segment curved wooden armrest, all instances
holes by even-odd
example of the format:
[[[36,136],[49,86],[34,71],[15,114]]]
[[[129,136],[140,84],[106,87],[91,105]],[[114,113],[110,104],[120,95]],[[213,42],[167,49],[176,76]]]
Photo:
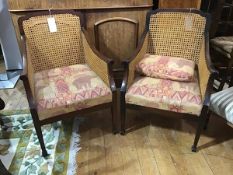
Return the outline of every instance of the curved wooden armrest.
[[[26,54],[27,56],[26,51],[26,49],[25,36],[21,35],[20,41],[22,46],[22,52],[23,66],[23,72],[22,70],[21,75],[26,75],[27,73],[27,61],[26,56],[27,58]]]
[[[203,105],[208,106],[209,106],[210,102],[210,97],[213,91],[213,87],[214,81],[218,76],[219,72],[216,70],[211,61],[209,51],[209,36],[210,35],[206,34],[205,41],[202,47],[200,57],[199,64],[198,68],[199,74],[200,79],[199,80],[202,97],[203,101]],[[204,76],[207,75],[208,75],[208,77]]]
[[[116,88],[115,81],[114,81],[112,69],[114,62],[112,59],[108,58],[100,53],[101,52],[97,51],[95,47],[93,47],[93,45],[89,38],[87,31],[83,28],[82,29],[82,36],[84,48],[85,58],[87,63],[92,70],[95,71],[96,74],[110,87],[112,91],[116,91]]]
[[[147,30],[145,30],[141,38],[137,48],[131,57],[122,62],[124,69],[124,75],[120,91],[122,92],[126,92],[127,88],[131,85],[134,79],[135,73],[135,68],[136,66],[142,58],[143,58],[147,51],[148,41],[148,35],[149,35]]]
[[[89,45],[90,48],[93,53],[97,56],[98,56],[99,59],[101,59],[107,63],[112,62],[113,62],[113,60],[107,57],[102,54],[95,48],[93,43],[90,39],[89,35],[86,29],[82,28],[82,31],[84,35],[88,45]]]
[[[129,72],[129,62],[127,61],[123,61],[122,64],[124,69],[124,73],[122,82],[120,90],[120,92],[124,93],[125,91],[126,93],[127,87],[128,78]]]
[[[23,71],[21,72],[20,79],[24,82],[26,81],[27,82],[29,87],[28,87],[27,91],[28,89],[32,95],[33,98],[35,93],[34,90],[34,73],[31,62],[28,58],[27,48],[26,43],[25,35],[21,35],[21,43],[23,48],[22,50],[23,66]]]

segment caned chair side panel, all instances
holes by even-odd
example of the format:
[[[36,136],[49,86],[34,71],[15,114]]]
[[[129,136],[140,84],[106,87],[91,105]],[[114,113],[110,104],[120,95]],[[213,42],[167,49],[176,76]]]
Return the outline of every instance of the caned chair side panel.
[[[200,55],[199,61],[198,64],[199,83],[199,85],[201,93],[202,99],[204,100],[208,82],[210,76],[210,72],[208,66],[205,53],[205,44],[202,44]],[[205,41],[203,38],[203,43],[205,43]]]
[[[128,89],[132,84],[134,80],[135,76],[136,66],[142,59],[147,51],[148,43],[148,33],[147,33],[143,44],[141,49],[135,58],[130,62],[129,67],[128,83],[127,85]]]
[[[198,64],[198,60],[200,56],[200,51],[204,35],[205,28],[206,22],[206,18],[198,14],[186,12],[159,12],[150,16],[149,31],[148,48],[147,52],[151,54],[167,56],[171,56],[184,58],[195,61],[196,64]],[[192,23],[192,25],[189,24]]]
[[[109,74],[108,67],[107,63],[97,56],[94,52],[89,45],[89,44],[86,39],[84,34],[82,32],[82,37],[84,49],[85,57],[86,62],[91,69],[109,86],[110,86],[109,78]]]
[[[32,93],[33,98],[35,98],[35,88],[34,73],[35,73],[32,63],[32,59],[34,55],[32,53],[31,55],[31,50],[29,49],[29,45],[27,44],[27,40],[26,43],[27,57],[26,55],[27,61],[25,62],[27,62],[26,66],[27,70],[27,75],[29,83],[30,88]]]
[[[70,14],[56,14],[52,15],[55,19],[57,28],[57,32],[51,33],[49,30],[47,18],[51,16],[48,15],[31,17],[27,20],[23,21],[23,27],[26,39],[27,49],[30,49],[30,54],[32,54],[31,58],[31,62],[34,70],[36,72],[43,70],[72,65],[76,64],[85,63],[83,45],[81,35],[81,29],[80,20],[78,16]]]

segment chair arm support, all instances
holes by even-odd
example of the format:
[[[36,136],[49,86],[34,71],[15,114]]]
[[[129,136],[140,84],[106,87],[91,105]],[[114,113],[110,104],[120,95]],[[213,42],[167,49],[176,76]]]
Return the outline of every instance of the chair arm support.
[[[213,91],[213,87],[214,81],[218,75],[216,72],[214,72],[210,74],[208,81],[206,90],[204,99],[203,104],[205,106],[209,107],[210,103],[210,97]]]
[[[112,92],[115,92],[117,90],[114,78],[113,73],[113,66],[114,62],[113,61],[109,61],[111,62],[108,62],[108,69],[109,81],[110,87]]]
[[[93,47],[93,45],[88,36],[87,32],[83,27],[82,29],[82,36],[84,48],[85,58],[87,63],[94,72],[110,87],[112,91],[116,91],[116,87],[115,82],[113,76],[112,68],[114,61],[111,59],[110,59],[103,55]]]
[[[20,79],[24,81],[26,80],[24,79],[27,79],[32,95],[33,98],[34,96],[34,81],[33,76],[34,78],[34,72],[31,61],[29,57],[30,57],[30,55],[27,51],[27,48],[25,35],[21,35],[20,41],[22,46],[22,52],[23,66],[23,70],[20,75]]]
[[[210,72],[213,73],[217,73],[218,74],[217,68],[216,70],[212,63],[209,50],[210,50],[209,47],[209,33],[206,34],[205,43],[204,42],[205,46],[205,55],[207,66]]]
[[[120,92],[126,92],[127,88],[128,81],[129,69],[129,62],[127,61],[123,61],[122,64],[124,69],[124,73],[122,82],[120,90]]]
[[[22,52],[23,66],[23,72],[22,70],[21,75],[26,75],[27,73],[27,60],[26,47],[25,36],[23,35],[21,35],[20,40],[22,47]]]
[[[203,105],[208,106],[209,106],[210,102],[210,98],[211,94],[212,94],[214,81],[217,77],[219,73],[218,72],[213,65],[211,61],[209,50],[209,34],[207,33],[206,35],[204,44],[201,50],[202,54],[203,52],[205,53],[200,56],[205,58],[199,58],[204,61],[202,62],[201,63],[201,68],[203,71],[201,70],[199,76],[202,75],[204,80],[204,74],[207,70],[209,74],[209,76],[207,81],[205,93],[203,93]]]

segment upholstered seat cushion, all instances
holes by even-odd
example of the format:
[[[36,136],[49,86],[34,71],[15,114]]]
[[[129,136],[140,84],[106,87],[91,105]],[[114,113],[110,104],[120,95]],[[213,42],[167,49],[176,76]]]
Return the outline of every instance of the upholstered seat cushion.
[[[220,116],[226,119],[229,123],[233,124],[233,87],[226,89],[222,91],[215,93],[211,95],[211,102],[210,109]]]
[[[138,77],[131,86],[128,90],[126,94],[126,103],[131,104],[160,109],[165,110],[173,111],[181,113],[186,113],[190,114],[199,115],[201,111],[202,107],[202,103],[201,96],[198,84],[196,80],[193,82],[181,82],[169,80],[152,78],[150,77]]]
[[[212,48],[213,48],[218,51],[224,55],[229,58],[231,58],[231,55],[230,55],[233,49],[233,36],[226,36],[222,37],[217,37],[213,39],[210,41]]]
[[[140,61],[136,67],[136,69],[139,73],[148,77],[164,79],[168,79],[176,81],[193,81],[195,64],[193,61],[186,59],[177,57],[165,56],[153,55],[149,54],[145,54],[143,59]]]
[[[86,65],[82,64],[75,65],[47,70],[42,71],[35,74],[35,93],[39,118],[41,120],[48,118],[52,116],[74,111],[105,103],[111,102],[112,98],[111,91],[109,87]]]

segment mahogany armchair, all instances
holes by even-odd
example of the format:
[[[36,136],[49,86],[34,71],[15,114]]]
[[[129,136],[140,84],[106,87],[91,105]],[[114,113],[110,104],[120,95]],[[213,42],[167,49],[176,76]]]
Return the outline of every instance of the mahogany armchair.
[[[24,72],[21,77],[23,81],[26,90],[27,98],[29,102],[30,110],[36,131],[42,151],[43,157],[48,155],[44,142],[41,127],[43,125],[68,118],[84,113],[96,111],[100,109],[112,108],[112,122],[113,132],[116,133],[116,90],[115,83],[112,76],[112,67],[113,61],[103,56],[92,46],[90,41],[84,28],[84,22],[81,14],[73,11],[53,11],[51,15],[47,12],[33,13],[29,15],[22,17],[18,20],[22,42],[24,49]],[[57,32],[50,32],[47,19],[52,16],[55,20]]]
[[[182,116],[198,116],[201,124],[205,123],[207,113],[214,79],[217,75],[211,64],[209,54],[209,37],[208,30],[210,21],[208,15],[197,10],[185,9],[157,9],[159,10],[149,12],[147,15],[147,20],[144,33],[137,49],[132,57],[123,63],[125,70],[125,74],[120,91],[121,93],[121,134],[125,134],[126,109],[149,110],[163,115]],[[148,77],[136,74],[135,69],[136,66],[141,60],[146,53],[157,55],[179,57],[194,61],[195,65],[196,81],[190,83],[184,82],[179,82]],[[185,26],[187,18],[191,18],[192,22],[191,26]],[[195,152],[197,141],[195,140],[192,150]],[[197,130],[197,135],[200,135],[200,130]],[[189,21],[187,25],[191,25]]]

